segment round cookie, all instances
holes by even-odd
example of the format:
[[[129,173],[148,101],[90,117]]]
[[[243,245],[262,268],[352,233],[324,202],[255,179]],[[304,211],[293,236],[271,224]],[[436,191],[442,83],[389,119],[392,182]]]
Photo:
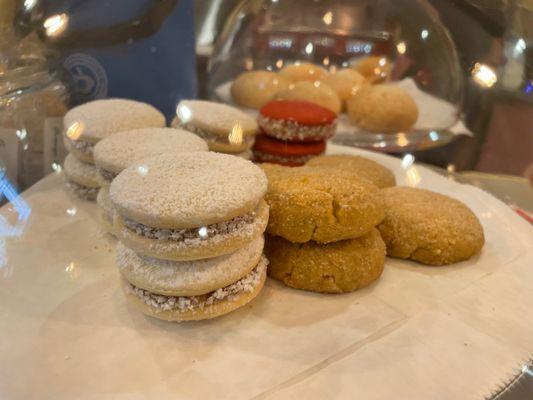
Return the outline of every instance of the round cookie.
[[[290,101],[279,100],[270,102],[261,108],[258,118],[258,124],[264,134],[277,139],[281,140],[301,142],[324,141],[330,138],[335,134],[336,128],[336,121],[337,115],[330,110],[313,103],[300,101]]]
[[[102,185],[109,185],[116,175],[133,163],[143,159],[167,153],[174,153],[200,151],[208,151],[208,147],[205,141],[196,135],[190,132],[182,130],[170,128],[145,128],[121,132],[113,135],[97,143],[94,148],[94,159],[101,179]]]
[[[152,257],[179,261],[208,258],[231,253],[262,234],[268,221],[268,207],[262,199],[266,191],[267,183],[265,173],[252,163],[239,157],[211,152],[192,152],[190,153],[166,154],[143,160],[128,167],[115,178],[110,187],[110,197],[117,213],[114,222],[119,239],[138,253]]]
[[[195,296],[205,294],[227,286],[239,280],[251,272],[257,265],[261,257],[264,245],[264,240],[261,235],[233,253],[209,259],[186,261],[182,262],[156,259],[137,255],[134,251],[128,248],[121,243],[117,244],[117,265],[123,277],[129,282],[139,288],[147,290],[152,293],[170,296]]]
[[[72,152],[81,160],[92,163],[93,157],[93,146],[102,139],[120,131],[149,127],[164,127],[166,123],[165,118],[161,112],[149,104],[126,99],[105,99],[101,100],[95,100],[73,108],[64,115],[64,139],[67,149]]]
[[[95,200],[100,187],[100,183],[96,169],[93,165],[85,163],[79,160],[71,153],[66,156],[63,167],[66,180],[67,187],[80,198],[87,200]]]
[[[360,156],[342,155],[328,155],[312,158],[306,165],[311,167],[328,168],[338,169],[352,172],[372,182],[379,188],[391,187],[396,185],[395,177],[392,171],[378,163],[366,158]]]
[[[340,293],[351,292],[369,285],[380,277],[384,267],[385,255],[385,246],[377,230],[373,228],[370,232],[358,238],[325,244],[318,244],[313,242],[301,243],[292,243],[280,237],[268,236],[266,240],[265,253],[270,262],[268,269],[269,276],[294,288],[323,293]]]
[[[287,79],[291,82],[309,81],[312,82],[322,79],[328,75],[328,72],[323,68],[317,65],[305,62],[298,62],[287,66],[283,68],[279,71],[279,74]]]
[[[325,84],[318,81],[313,83],[313,82],[302,81],[291,85],[288,89],[280,90],[275,97],[277,100],[281,100],[304,101],[317,104],[332,111],[336,114],[340,114],[342,107],[342,103],[334,90]]]
[[[347,68],[346,69],[342,69],[333,74],[331,74],[321,80],[324,83],[334,90],[342,101],[346,101],[350,96],[354,95],[359,88],[368,83],[363,75],[353,69]]]
[[[183,100],[178,104],[177,111],[177,115],[173,121],[171,126],[181,128],[194,133],[207,141],[210,150],[218,152],[229,153],[240,153],[244,152],[252,147],[257,129],[257,122],[251,117],[237,108],[215,102],[195,100]]]
[[[244,306],[255,298],[259,294],[265,283],[268,260],[263,256],[257,266],[247,275],[235,283],[205,295],[184,297],[167,296],[154,294],[134,286],[123,279],[123,288],[129,302],[146,315],[154,317],[162,320],[179,322],[209,319],[224,315]]]
[[[280,236],[292,242],[303,243],[311,240],[321,243],[325,243],[362,236],[368,232],[382,220],[384,215],[383,201],[378,188],[367,180],[347,176],[345,172],[301,168],[297,172],[286,174],[277,174],[275,179],[269,179],[268,191],[265,198],[270,207],[270,216],[267,232],[273,235]]]
[[[299,166],[304,164],[312,158],[318,155],[323,154],[326,148],[326,142],[324,141],[303,143],[282,141],[275,139],[263,134],[257,136],[253,150],[254,156],[254,160],[259,163],[264,163],[264,162],[290,166]]]
[[[258,109],[273,99],[278,91],[289,87],[290,81],[283,76],[273,72],[267,71],[251,71],[245,72],[238,76],[231,86],[231,93],[233,101],[240,106]]]
[[[386,208],[385,218],[378,228],[387,247],[387,256],[413,260],[430,265],[445,265],[468,259],[480,251],[484,243],[484,236],[483,229],[477,217],[467,206],[459,201],[444,195],[421,189],[406,187],[395,187],[382,190]]]
[[[111,201],[109,195],[109,191],[107,187],[103,186],[99,191],[96,200],[99,207],[99,219],[102,226],[104,230],[110,233],[113,233],[113,226],[114,214],[115,212]]]
[[[367,79],[367,81],[374,84],[383,82],[388,80],[390,77],[392,69],[392,66],[390,62],[386,57],[380,56],[369,56],[364,58],[355,65],[354,69]]]
[[[353,96],[347,101],[347,110],[350,121],[362,128],[372,132],[383,133],[393,133],[409,131],[417,121],[418,117],[418,107],[412,98],[402,89],[396,85],[384,84],[382,85],[364,86]]]

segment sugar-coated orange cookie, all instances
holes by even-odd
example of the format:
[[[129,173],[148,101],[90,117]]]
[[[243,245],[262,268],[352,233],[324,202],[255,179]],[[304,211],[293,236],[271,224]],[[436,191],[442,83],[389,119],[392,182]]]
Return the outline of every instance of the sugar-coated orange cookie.
[[[392,257],[415,260],[424,264],[435,265],[449,264],[465,260],[480,252],[484,242],[484,236],[483,229],[476,215],[463,203],[447,196],[426,190],[408,187],[394,187],[382,190],[385,202],[385,217],[378,228],[387,247],[387,254]]]
[[[385,253],[385,246],[378,232],[375,228],[364,236],[354,239],[335,242],[327,244],[319,244],[314,242],[300,243],[292,243],[280,237],[267,236],[265,252],[270,261],[268,272],[269,276],[280,281],[291,287],[311,291],[323,293],[338,293],[351,292],[369,285],[380,277],[384,267]]]

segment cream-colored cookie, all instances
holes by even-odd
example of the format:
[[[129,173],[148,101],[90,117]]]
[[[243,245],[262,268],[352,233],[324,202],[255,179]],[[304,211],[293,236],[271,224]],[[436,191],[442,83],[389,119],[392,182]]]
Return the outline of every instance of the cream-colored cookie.
[[[110,187],[110,197],[118,214],[115,218],[115,225],[119,238],[129,247],[142,254],[162,259],[185,260],[207,258],[230,253],[262,234],[268,219],[268,208],[262,200],[267,188],[266,177],[260,168],[249,161],[233,156],[211,152],[167,154],[146,159],[127,168],[114,179]]]
[[[276,93],[280,90],[288,88],[290,81],[285,77],[276,73],[268,71],[250,71],[245,72],[238,76],[231,86],[231,94],[234,102],[241,106],[258,109],[273,99]]]
[[[426,190],[408,187],[395,187],[382,190],[386,209],[385,217],[378,228],[387,247],[387,254],[392,257],[415,260],[424,264],[435,265],[443,265],[465,260],[480,252],[484,242],[484,236],[483,229],[477,217],[467,206],[459,201],[447,196]]]
[[[126,245],[138,253],[150,257],[179,261],[197,260],[225,255],[235,251],[263,234],[266,229],[269,217],[269,208],[265,202],[261,201],[257,208],[248,213],[236,218],[216,224],[205,225],[189,229],[160,229],[140,224],[116,214],[114,220],[114,231],[119,239]]]
[[[338,114],[341,112],[342,106],[342,102],[334,90],[324,83],[320,82],[310,82],[302,81],[291,85],[289,88],[279,91],[275,97],[278,100],[288,100],[305,101],[317,104]]]
[[[389,80],[391,75],[392,67],[391,63],[386,57],[382,56],[368,56],[359,61],[355,66],[354,69],[367,79],[367,81],[374,84],[377,83],[381,83]]]
[[[114,233],[113,223],[115,211],[111,201],[109,195],[108,187],[102,186],[99,191],[96,200],[99,207],[99,219],[103,229],[110,233]]]
[[[65,159],[63,166],[63,170],[65,175],[67,188],[79,197],[85,200],[95,200],[99,190],[100,184],[96,169],[93,165],[85,163],[77,159],[73,154],[69,153]]]
[[[350,121],[362,128],[371,132],[384,133],[392,133],[405,132],[410,130],[416,122],[418,118],[418,107],[412,98],[402,89],[398,85],[383,84],[382,85],[364,86],[353,96],[347,101],[347,110]]]
[[[68,180],[79,184],[88,187],[100,188],[100,184],[95,166],[78,160],[76,157],[71,154],[68,154],[64,162],[63,169],[66,176]]]
[[[63,143],[68,153],[73,155],[79,160],[85,163],[94,164],[93,152],[92,151],[93,145],[86,142],[84,146],[78,146],[83,142],[79,142],[77,147],[74,146],[73,142],[65,136],[63,138]]]
[[[117,263],[119,270],[126,280],[136,286],[154,293],[169,296],[195,296],[205,294],[234,283],[249,273],[258,263],[262,254],[265,239],[261,236],[234,252],[223,256],[213,258],[180,262],[156,259],[137,255],[134,251],[120,243],[117,247]]]
[[[166,123],[165,118],[162,113],[149,104],[126,99],[104,99],[89,102],[71,109],[64,117],[64,139],[66,146],[72,150],[81,161],[92,162],[93,145],[102,139],[120,131],[149,127],[164,127]]]
[[[162,320],[179,322],[209,319],[224,315],[242,307],[257,297],[264,285],[268,261],[263,256],[257,266],[248,274],[235,283],[207,294],[196,296],[181,297],[158,295],[136,287],[123,279],[123,289],[132,305],[145,314]]]
[[[194,133],[207,141],[210,150],[214,151],[230,153],[241,153],[251,148],[254,142],[254,137],[257,131],[258,127],[255,119],[238,109],[229,105],[207,101],[193,100],[182,100],[177,107],[177,115],[172,124],[173,127],[178,127]]]
[[[383,201],[377,187],[367,180],[358,178],[354,174],[330,169],[323,169],[307,167],[301,168],[293,168],[285,174],[278,168],[268,166],[265,170],[269,178],[268,192],[265,198],[270,207],[270,216],[267,232],[273,235],[280,236],[292,242],[303,243],[311,240],[321,243],[326,243],[359,237],[367,233],[383,219],[384,214]]]
[[[308,81],[312,82],[320,80],[327,76],[328,72],[323,68],[321,66],[305,62],[298,62],[287,66],[283,68],[279,71],[279,74],[287,79],[292,82]]]
[[[174,153],[200,151],[208,151],[208,147],[205,141],[196,135],[190,132],[178,129],[168,128],[145,128],[141,129],[120,132],[102,140],[94,146],[94,159],[101,178],[104,184],[109,185],[116,175],[133,163],[143,159],[167,153]]]
[[[284,283],[290,287],[322,293],[340,293],[351,292],[369,285],[380,277],[384,267],[385,253],[385,246],[377,230],[373,228],[370,232],[356,239],[339,241],[327,244],[319,244],[314,242],[298,243],[292,243],[280,237],[267,236],[266,240],[265,253],[270,262],[268,269],[269,276]]]
[[[395,186],[395,177],[392,171],[378,163],[366,158],[360,156],[342,155],[328,155],[324,156],[319,156],[312,159],[305,166],[321,168],[330,168],[344,170],[355,174],[370,181],[380,188]]]
[[[352,69],[346,68],[338,71],[323,78],[321,81],[333,89],[342,101],[346,101],[350,96],[354,95],[361,86],[369,84],[364,77],[358,72]]]

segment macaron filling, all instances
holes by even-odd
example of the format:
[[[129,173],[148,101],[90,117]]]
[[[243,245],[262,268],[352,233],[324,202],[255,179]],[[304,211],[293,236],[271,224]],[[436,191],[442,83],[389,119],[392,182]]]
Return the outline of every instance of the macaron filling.
[[[144,303],[157,312],[176,310],[183,312],[199,309],[215,304],[222,301],[232,301],[237,299],[241,294],[253,292],[261,282],[268,264],[268,260],[263,255],[257,266],[248,274],[239,280],[232,284],[203,295],[195,296],[168,296],[156,294],[135,286],[128,282],[125,282],[125,289],[128,294],[135,295]]]
[[[321,141],[333,137],[336,131],[336,123],[331,123],[320,125],[303,125],[293,120],[287,119],[273,119],[259,114],[258,120],[258,124],[265,134],[282,140],[297,141]]]
[[[67,187],[77,195],[78,197],[89,200],[94,200],[96,197],[100,188],[96,187],[91,187],[83,185],[67,179],[66,182]]]
[[[199,240],[205,240],[220,235],[226,235],[239,230],[246,230],[246,228],[253,225],[257,214],[256,210],[229,220],[196,228],[176,229],[167,229],[151,227],[124,217],[124,224],[126,228],[132,230],[137,234],[151,239],[181,242],[187,242]]]
[[[66,138],[72,146],[75,149],[82,154],[91,155],[93,154],[94,144],[84,140],[76,139],[78,140],[73,140],[67,137]]]
[[[180,128],[188,131],[194,133],[206,141],[219,143],[231,145],[238,145],[245,144],[251,147],[254,142],[254,135],[247,136],[243,136],[240,138],[232,139],[230,134],[223,136],[218,135],[207,132],[191,124],[181,123],[177,126]]]

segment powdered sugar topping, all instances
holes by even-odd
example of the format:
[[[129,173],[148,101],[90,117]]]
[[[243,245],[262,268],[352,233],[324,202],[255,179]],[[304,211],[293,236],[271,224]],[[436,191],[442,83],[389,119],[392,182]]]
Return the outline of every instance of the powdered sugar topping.
[[[96,100],[73,108],[64,116],[64,124],[67,136],[73,140],[86,140],[94,143],[113,133],[128,130],[147,127],[161,127],[165,126],[166,122],[162,113],[152,106],[148,104],[136,101],[125,99],[105,99],[101,100]],[[69,134],[69,128],[76,127],[75,137]]]
[[[235,156],[210,152],[196,152],[192,153],[167,154],[144,160],[127,168],[116,177],[110,187],[110,198],[120,214],[144,225],[161,228],[193,228],[228,220],[256,207],[266,191],[267,181],[264,172],[251,162]]]
[[[95,164],[99,167],[106,171],[118,173],[132,164],[143,159],[167,153],[172,153],[202,151],[208,151],[207,143],[196,135],[181,129],[165,128],[145,128],[121,132],[113,135],[99,142],[94,149]]]

